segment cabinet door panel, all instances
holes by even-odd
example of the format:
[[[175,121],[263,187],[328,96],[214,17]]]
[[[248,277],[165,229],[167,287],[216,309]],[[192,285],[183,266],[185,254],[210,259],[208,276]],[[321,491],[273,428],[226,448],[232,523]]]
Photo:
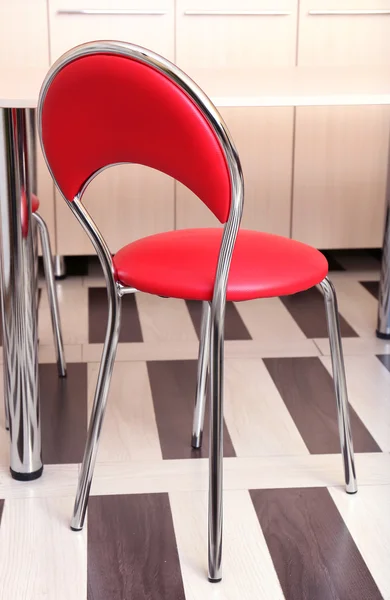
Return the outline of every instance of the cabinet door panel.
[[[295,66],[296,46],[297,0],[209,0],[199,4],[199,0],[177,0],[176,33],[176,59],[179,66],[190,73],[192,69],[253,68],[263,66]]]
[[[174,17],[173,0],[146,0],[140,3],[133,0],[116,0],[112,8],[107,0],[75,0],[71,3],[64,0],[49,0],[50,12],[51,60],[55,61],[59,56],[72,47],[88,41],[110,39],[130,42],[144,46],[173,60],[174,56]]]
[[[111,251],[115,252],[127,243],[144,236],[173,229],[174,225],[174,183],[171,178],[152,169],[136,165],[119,165],[107,169],[98,175],[90,184],[83,197],[84,203],[106,240]],[[95,252],[86,234],[71,212],[62,198],[57,193],[56,202],[56,217],[58,248],[57,253],[65,255],[95,254]]]
[[[301,0],[300,7],[300,16],[298,58],[298,65],[339,66],[361,66],[390,65],[390,0]]]
[[[0,0],[0,68],[14,69],[43,68],[48,67],[49,59],[49,41],[47,17],[47,7],[46,0]]]
[[[267,231],[288,236],[290,235],[290,219],[292,163],[293,125],[293,108],[285,107],[281,108],[221,108],[221,113],[237,146],[243,169],[245,181],[245,197],[242,227],[252,229]],[[219,223],[213,215],[197,197],[181,184],[176,184],[176,228],[217,226]]]
[[[375,106],[351,107],[297,107],[293,209],[293,237],[297,239],[323,249],[330,248],[376,247],[382,244],[390,123],[390,107]]]

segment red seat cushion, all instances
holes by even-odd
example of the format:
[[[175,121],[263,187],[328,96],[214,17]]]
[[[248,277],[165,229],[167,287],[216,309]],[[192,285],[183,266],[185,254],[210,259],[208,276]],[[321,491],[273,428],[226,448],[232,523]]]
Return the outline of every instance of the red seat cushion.
[[[33,213],[37,212],[39,208],[39,204],[40,205],[38,197],[34,194],[32,194],[31,197],[31,209]]]
[[[117,279],[124,285],[152,294],[185,299],[204,300],[211,300],[222,233],[222,229],[191,229],[167,232],[140,239],[122,248],[114,257],[114,262]],[[328,265],[324,256],[314,248],[290,239],[270,234],[240,229],[234,251],[228,283],[227,299],[235,301],[247,300],[256,298],[289,295],[309,288],[317,284],[327,275]]]

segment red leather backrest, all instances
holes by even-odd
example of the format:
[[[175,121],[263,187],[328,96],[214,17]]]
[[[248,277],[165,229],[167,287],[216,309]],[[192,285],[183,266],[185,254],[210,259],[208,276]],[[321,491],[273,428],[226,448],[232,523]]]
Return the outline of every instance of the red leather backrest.
[[[111,54],[92,54],[77,59],[64,66],[54,78],[47,91],[42,108],[42,139],[47,159],[59,187],[66,198],[71,201],[91,175],[103,167],[117,163],[136,163],[148,166],[168,174],[188,187],[202,200],[221,222],[226,222],[229,214],[231,195],[230,175],[224,152],[214,131],[202,112],[179,86],[154,68],[127,57]]]

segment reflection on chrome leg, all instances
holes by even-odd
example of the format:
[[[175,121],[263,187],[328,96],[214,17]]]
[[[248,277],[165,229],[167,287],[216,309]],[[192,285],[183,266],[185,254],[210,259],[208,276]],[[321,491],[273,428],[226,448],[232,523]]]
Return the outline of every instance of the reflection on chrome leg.
[[[207,386],[209,354],[210,336],[210,320],[211,308],[209,302],[205,301],[202,304],[202,318],[197,369],[197,376],[196,395],[193,419],[192,442],[192,446],[195,450],[201,447],[203,433]]]
[[[57,295],[55,284],[53,265],[53,260],[51,251],[49,235],[46,224],[40,215],[36,213],[33,215],[37,224],[41,242],[44,268],[46,282],[51,315],[53,334],[55,344],[58,372],[60,377],[66,377],[66,364],[62,338],[60,318]]]
[[[344,466],[346,489],[347,493],[357,493],[357,486],[353,446],[350,422],[345,370],[342,347],[336,294],[334,287],[329,279],[325,278],[320,285],[324,295],[329,337],[334,382],[337,405],[337,410],[341,449]]]

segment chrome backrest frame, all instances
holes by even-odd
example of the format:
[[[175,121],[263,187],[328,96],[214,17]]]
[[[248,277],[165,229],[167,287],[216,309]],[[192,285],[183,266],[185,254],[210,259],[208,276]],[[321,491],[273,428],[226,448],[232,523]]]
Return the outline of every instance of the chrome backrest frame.
[[[42,85],[38,102],[38,130],[42,149],[45,160],[56,186],[92,241],[102,264],[107,283],[115,286],[115,272],[110,251],[98,228],[82,203],[83,193],[97,173],[113,165],[108,165],[92,175],[85,183],[71,202],[64,197],[53,174],[46,155],[42,139],[42,113],[44,102],[48,89],[59,72],[68,64],[82,57],[97,54],[112,54],[129,58],[153,68],[171,80],[193,101],[209,123],[217,137],[225,155],[230,176],[231,188],[231,198],[229,216],[224,228],[219,255],[212,303],[216,317],[222,319],[224,315],[227,283],[232,255],[242,215],[244,196],[244,184],[242,171],[237,151],[223,119],[216,108],[204,92],[198,87],[196,83],[175,65],[152,51],[130,43],[111,41],[97,41],[83,44],[72,49],[59,58],[50,69]]]

